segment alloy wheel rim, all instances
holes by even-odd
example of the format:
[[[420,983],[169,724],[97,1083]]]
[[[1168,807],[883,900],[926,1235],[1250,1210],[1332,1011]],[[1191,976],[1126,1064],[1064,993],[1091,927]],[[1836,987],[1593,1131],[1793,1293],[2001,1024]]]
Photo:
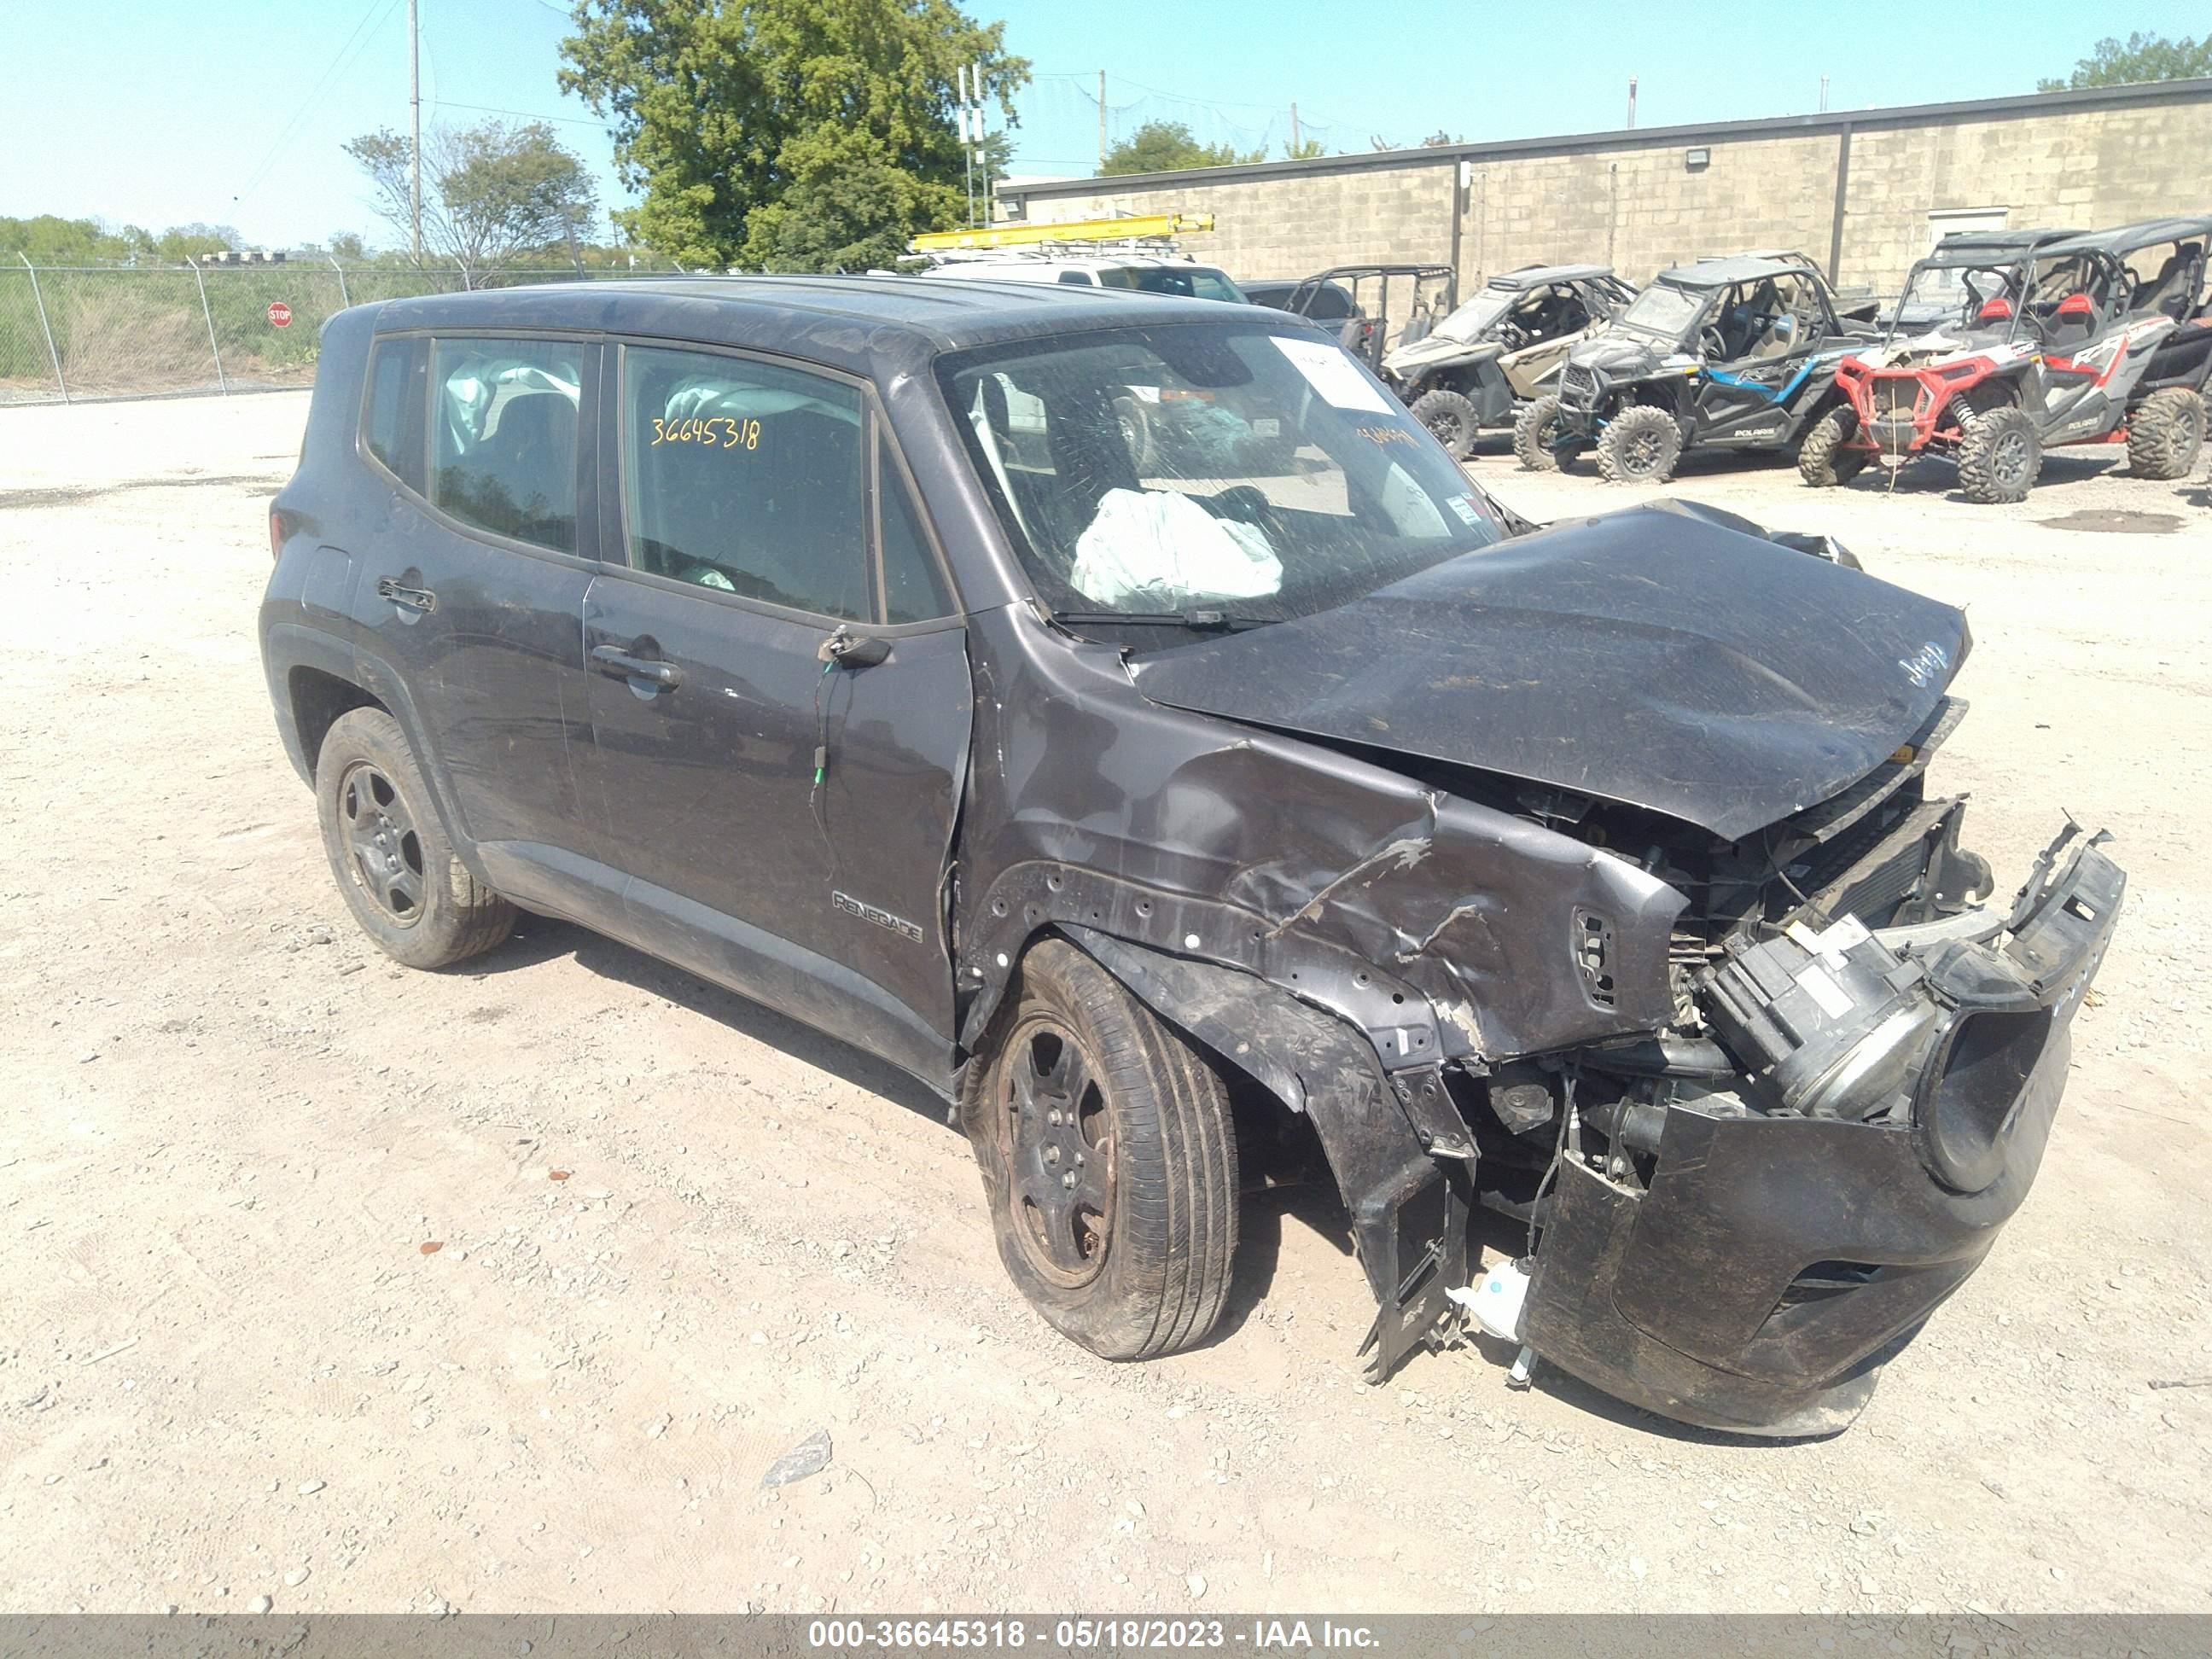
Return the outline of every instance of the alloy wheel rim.
[[[2027,443],[2024,435],[2016,432],[2005,434],[1998,442],[1993,459],[1993,469],[2000,482],[2008,486],[2017,484],[2026,475],[2028,456]]]
[[[338,807],[355,879],[389,921],[398,927],[411,927],[419,920],[426,902],[427,889],[420,834],[409,804],[384,771],[371,763],[360,762],[349,768],[339,782]]]
[[[1014,1232],[1025,1259],[1050,1282],[1070,1289],[1087,1284],[1102,1271],[1111,1246],[1115,1211],[1115,1159],[1110,1115],[1101,1084],[1073,1031],[1054,1017],[1039,1014],[1024,1021],[1011,1036],[1000,1076],[1000,1145],[1008,1179]]]

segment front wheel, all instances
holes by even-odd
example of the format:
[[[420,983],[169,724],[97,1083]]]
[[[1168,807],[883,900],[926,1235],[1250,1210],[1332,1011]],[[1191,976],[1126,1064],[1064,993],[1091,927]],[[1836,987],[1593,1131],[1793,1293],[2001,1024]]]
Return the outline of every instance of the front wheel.
[[[1460,392],[1437,388],[1420,395],[1411,405],[1409,413],[1431,432],[1455,461],[1464,461],[1471,452],[1480,430],[1480,419],[1474,403]]]
[[[454,854],[418,765],[396,720],[381,708],[362,708],[349,711],[332,724],[319,749],[314,781],[324,842],[337,886],[358,926],[386,953],[408,966],[440,969],[480,954],[503,941],[513,929],[516,912],[507,901],[476,881]]]
[[[2130,420],[2128,446],[2131,472],[2143,478],[2165,481],[2187,477],[2193,468],[2206,431],[2206,408],[2202,396],[2189,388],[2176,386],[2153,392],[2133,413]]]
[[[983,1173],[1002,1262],[1023,1294],[1051,1325],[1086,1349],[1111,1359],[1151,1359],[1200,1342],[1218,1321],[1227,1296],[1237,1235],[1237,1160],[1226,1089],[1205,1056],[1073,945],[1047,939],[1024,957],[1018,1000],[1010,998],[963,1085],[961,1115]]]
[[[2025,501],[2039,476],[2042,457],[2041,441],[2031,416],[2015,406],[2001,405],[1972,416],[1964,422],[1957,463],[1962,491],[1969,501],[1979,504],[2010,504]]]
[[[1859,424],[1855,410],[1848,405],[1839,405],[1828,410],[1807,433],[1800,447],[1797,465],[1804,483],[1817,488],[1837,487],[1849,483],[1863,471],[1871,457],[1865,449],[1846,447],[1858,434]]]
[[[1680,458],[1683,441],[1680,425],[1673,412],[1656,405],[1638,404],[1621,409],[1606,428],[1597,447],[1597,464],[1601,477],[1609,483],[1660,483],[1670,477]]]
[[[1562,420],[1560,399],[1555,394],[1538,398],[1522,407],[1516,419],[1512,444],[1521,468],[1534,471],[1554,471],[1561,470],[1562,461],[1559,452]]]

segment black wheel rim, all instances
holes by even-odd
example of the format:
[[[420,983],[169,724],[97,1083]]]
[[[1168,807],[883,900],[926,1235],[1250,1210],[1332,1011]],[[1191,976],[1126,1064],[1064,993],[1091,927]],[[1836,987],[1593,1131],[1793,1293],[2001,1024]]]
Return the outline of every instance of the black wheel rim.
[[[1431,415],[1426,423],[1432,434],[1448,448],[1456,453],[1465,436],[1461,420],[1454,415],[1446,413]]]
[[[1627,472],[1642,477],[1655,469],[1659,461],[1662,446],[1660,435],[1656,431],[1640,430],[1632,432],[1623,448],[1623,457]]]
[[[420,836],[410,807],[384,771],[366,761],[351,766],[340,780],[338,808],[356,880],[380,911],[396,926],[411,927],[422,915],[427,891]]]
[[[2025,482],[2030,464],[2030,448],[2027,438],[2019,432],[2009,432],[2002,435],[1995,447],[1992,457],[1992,473],[2001,485],[2007,488],[2015,487]]]
[[[1014,1233],[1029,1262],[1051,1281],[1070,1288],[1089,1282],[1102,1270],[1110,1245],[1115,1210],[1115,1159],[1110,1114],[1100,1084],[1073,1031],[1048,1014],[1025,1019],[1012,1035],[1001,1070],[1000,1128]]]

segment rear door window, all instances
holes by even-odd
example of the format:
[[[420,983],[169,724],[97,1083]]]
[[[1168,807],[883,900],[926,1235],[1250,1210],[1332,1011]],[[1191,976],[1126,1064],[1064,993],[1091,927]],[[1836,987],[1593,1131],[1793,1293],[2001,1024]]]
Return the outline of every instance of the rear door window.
[[[632,346],[623,352],[623,432],[629,559],[634,568],[725,593],[832,617],[863,621],[869,617],[866,422],[860,392],[842,382],[772,364],[712,354]]]
[[[496,535],[562,552],[576,551],[577,452],[582,346],[573,341],[440,337],[434,357],[432,503],[457,520]]]

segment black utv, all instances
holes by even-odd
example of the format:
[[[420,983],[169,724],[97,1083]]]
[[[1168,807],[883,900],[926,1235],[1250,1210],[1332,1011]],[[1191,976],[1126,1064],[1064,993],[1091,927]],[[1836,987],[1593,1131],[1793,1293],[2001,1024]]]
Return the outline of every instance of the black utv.
[[[1750,254],[1705,260],[1661,272],[1607,330],[1570,352],[1556,393],[1528,404],[1515,427],[1515,449],[1524,468],[1553,471],[1585,448],[1595,447],[1599,472],[1609,482],[1663,483],[1686,450],[1699,447],[1772,450],[1788,448],[1835,402],[1834,368],[1844,355],[1869,340],[1840,319],[1831,286],[1802,255]]]
[[[1481,429],[1510,428],[1520,407],[1556,389],[1560,370],[1572,348],[1606,325],[1634,298],[1636,290],[1605,266],[1581,265],[1530,266],[1498,275],[1422,338],[1401,343],[1382,358],[1382,375],[1457,460],[1466,459]]]

